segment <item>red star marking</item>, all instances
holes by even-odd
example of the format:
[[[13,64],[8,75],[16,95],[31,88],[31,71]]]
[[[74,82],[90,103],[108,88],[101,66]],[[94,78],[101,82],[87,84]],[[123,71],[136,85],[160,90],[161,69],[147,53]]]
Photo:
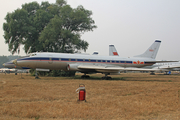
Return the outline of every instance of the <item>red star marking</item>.
[[[118,55],[118,53],[117,52],[113,52],[114,55]]]

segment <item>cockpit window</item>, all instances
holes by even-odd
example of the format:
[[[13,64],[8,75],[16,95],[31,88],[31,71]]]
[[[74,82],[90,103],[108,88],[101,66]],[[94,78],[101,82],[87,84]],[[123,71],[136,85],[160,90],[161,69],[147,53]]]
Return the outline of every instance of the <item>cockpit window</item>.
[[[31,56],[35,56],[37,54],[34,53],[32,54],[31,55]]]
[[[36,53],[32,53],[28,55],[30,56],[29,57],[38,55]]]

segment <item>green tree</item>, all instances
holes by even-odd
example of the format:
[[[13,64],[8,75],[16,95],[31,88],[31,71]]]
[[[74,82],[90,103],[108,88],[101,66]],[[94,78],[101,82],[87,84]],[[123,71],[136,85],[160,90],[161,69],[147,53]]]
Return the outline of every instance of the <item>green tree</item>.
[[[40,47],[38,39],[41,32],[48,23],[53,16],[46,12],[47,8],[51,5],[47,2],[42,2],[42,4],[40,6],[37,2],[33,2],[31,3],[22,5],[22,9],[18,9],[11,13],[8,13],[5,18],[6,22],[6,23],[3,24],[4,33],[5,43],[7,43],[9,46],[9,50],[13,55],[15,52],[19,52],[18,50],[20,45],[24,45],[24,49],[26,53],[38,51],[38,50],[42,48]]]
[[[88,45],[87,41],[81,40],[81,34],[84,32],[94,30],[92,29],[97,27],[94,24],[94,22],[90,16],[92,15],[92,12],[84,9],[82,6],[78,6],[77,8],[73,9],[68,5],[62,7],[58,10],[61,12],[54,17],[43,31],[39,39],[43,46],[45,52],[46,51],[51,51],[67,53],[71,53],[76,52],[81,49],[85,51],[87,49]]]
[[[9,61],[14,60],[21,57],[22,56],[16,56],[18,55],[14,56],[10,55],[11,56],[7,56],[8,60]]]
[[[92,31],[95,27],[94,22],[91,17],[92,13],[91,11],[87,10],[80,6],[74,9],[67,5],[66,0],[56,0],[56,4],[51,4],[47,2],[43,2],[39,5],[37,2],[33,2],[22,5],[22,9],[18,9],[11,13],[7,13],[5,18],[6,22],[3,25],[4,35],[5,41],[9,46],[9,50],[13,55],[15,52],[19,52],[19,46],[24,44],[24,49],[26,53],[37,52],[35,51],[62,52],[68,52],[73,53],[79,50],[86,50],[88,46],[88,43],[80,38],[82,33],[88,31]]]

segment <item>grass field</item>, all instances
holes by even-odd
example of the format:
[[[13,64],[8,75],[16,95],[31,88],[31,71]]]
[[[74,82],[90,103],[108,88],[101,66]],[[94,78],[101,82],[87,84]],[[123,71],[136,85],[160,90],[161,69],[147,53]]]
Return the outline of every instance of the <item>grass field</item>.
[[[71,119],[76,120],[100,120],[98,119],[107,120],[111,119],[118,120],[148,120],[176,120],[180,119],[180,75],[164,75],[162,74],[150,75],[147,73],[122,73],[121,75],[111,76],[115,79],[111,80],[101,80],[102,74],[97,74],[91,75],[93,79],[80,79],[81,74],[77,74],[75,78],[60,77],[40,77],[40,79],[35,79],[35,77],[28,74],[17,75],[11,74],[0,74],[0,120],[67,120]],[[86,92],[86,98],[87,102],[78,102],[78,93],[76,93],[76,90],[79,86],[79,84],[85,84]]]

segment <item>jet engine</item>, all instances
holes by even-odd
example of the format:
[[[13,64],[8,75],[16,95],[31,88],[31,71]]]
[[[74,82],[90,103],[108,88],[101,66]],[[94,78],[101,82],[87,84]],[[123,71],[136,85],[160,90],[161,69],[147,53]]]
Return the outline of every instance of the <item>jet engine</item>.
[[[78,67],[80,65],[76,64],[68,64],[67,66],[67,70],[70,71],[78,71],[79,70]]]

